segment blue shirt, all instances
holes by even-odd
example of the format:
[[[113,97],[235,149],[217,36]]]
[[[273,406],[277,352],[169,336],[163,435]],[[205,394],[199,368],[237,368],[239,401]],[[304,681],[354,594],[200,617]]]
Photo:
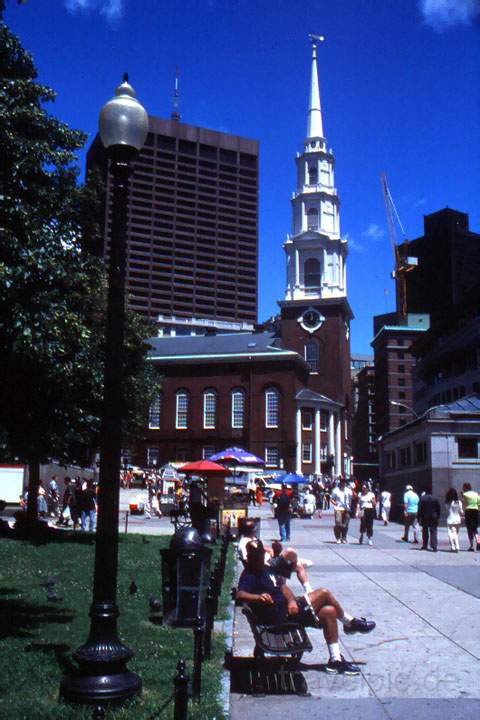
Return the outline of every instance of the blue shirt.
[[[251,594],[260,595],[263,593],[269,593],[274,601],[274,605],[258,604],[252,604],[252,609],[259,621],[266,624],[273,624],[284,622],[288,615],[288,605],[287,600],[280,588],[280,583],[276,582],[268,570],[264,570],[260,575],[254,574],[245,569],[242,573],[239,580],[238,589]]]
[[[419,500],[419,496],[412,490],[408,490],[404,495],[404,503],[407,507],[406,508],[406,513],[414,513],[414,514],[418,513]]]

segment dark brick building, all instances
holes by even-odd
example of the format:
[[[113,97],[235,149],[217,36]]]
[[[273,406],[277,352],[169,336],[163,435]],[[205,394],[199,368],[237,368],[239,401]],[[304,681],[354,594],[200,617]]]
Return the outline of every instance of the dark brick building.
[[[405,424],[414,417],[413,406],[414,401],[413,380],[413,370],[416,362],[412,350],[412,345],[418,337],[425,333],[428,328],[428,323],[425,316],[409,316],[410,325],[383,325],[374,338],[371,344],[374,350],[375,382],[375,406],[376,434],[380,436]],[[418,322],[423,319],[423,324]]]
[[[356,397],[356,402],[354,410],[352,428],[353,467],[354,475],[361,481],[378,477],[378,455],[376,442],[377,434],[376,430],[375,383],[375,369],[373,363],[360,369],[354,380],[354,390]]]
[[[169,326],[173,318],[195,318],[247,324],[251,329],[257,320],[258,211],[258,143],[253,140],[181,123],[177,119],[165,120],[150,116],[147,141],[135,163],[131,182],[128,223],[127,287],[130,307],[152,321],[163,315]],[[104,149],[97,135],[87,155],[87,170],[99,167],[107,184],[105,216],[105,247],[99,248],[99,253],[107,253],[110,228],[111,190]]]
[[[446,208],[424,217],[424,236],[408,242],[408,246],[400,246],[401,252],[418,258],[418,266],[412,271],[406,274],[408,313],[426,313],[430,315],[430,324],[433,334],[464,316],[470,317],[480,314],[480,234],[469,230],[469,215],[452,209]]]
[[[282,468],[310,475],[331,472],[336,462],[342,467],[342,458],[347,446],[341,430],[344,424],[344,406],[309,388],[314,377],[301,354],[282,346],[280,338],[273,332],[258,332],[152,339],[150,357],[162,378],[162,393],[151,408],[146,442],[139,463],[162,464],[168,461],[206,458],[231,444],[247,448],[264,459],[267,467]]]

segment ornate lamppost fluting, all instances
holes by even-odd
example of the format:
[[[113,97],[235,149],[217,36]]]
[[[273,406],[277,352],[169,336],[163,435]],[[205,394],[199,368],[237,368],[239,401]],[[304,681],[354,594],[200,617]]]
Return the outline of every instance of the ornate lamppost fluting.
[[[98,519],[96,539],[93,597],[90,611],[91,625],[87,641],[73,655],[79,666],[78,673],[63,677],[60,689],[60,697],[66,701],[92,704],[121,703],[141,691],[141,678],[127,669],[126,664],[134,653],[120,641],[117,631],[118,608],[116,603],[117,585],[119,484],[121,466],[124,353],[125,286],[128,191],[132,160],[137,156],[145,141],[148,129],[148,114],[136,98],[136,94],[125,75],[122,83],[116,90],[114,98],[105,104],[100,113],[99,126],[100,137],[109,155],[113,197],[109,255],[109,278],[106,332],[103,409],[100,445],[100,467],[98,501]]]

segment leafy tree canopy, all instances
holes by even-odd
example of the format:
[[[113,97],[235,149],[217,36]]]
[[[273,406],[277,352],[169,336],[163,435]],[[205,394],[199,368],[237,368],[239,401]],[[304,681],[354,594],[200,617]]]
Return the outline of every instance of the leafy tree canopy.
[[[0,0],[0,348],[0,435],[4,455],[17,456],[23,461],[41,460],[52,456],[67,460],[95,441],[99,428],[100,401],[102,392],[104,319],[106,302],[106,278],[103,261],[90,255],[87,248],[95,246],[101,223],[101,192],[98,179],[94,177],[84,186],[79,186],[75,153],[85,144],[86,136],[50,115],[44,106],[55,99],[55,92],[36,81],[37,73],[32,59],[3,21],[2,4]],[[150,331],[138,319],[128,316],[126,369],[127,385],[126,399],[130,433],[139,432],[139,420],[157,388],[151,370],[146,367],[144,341]]]

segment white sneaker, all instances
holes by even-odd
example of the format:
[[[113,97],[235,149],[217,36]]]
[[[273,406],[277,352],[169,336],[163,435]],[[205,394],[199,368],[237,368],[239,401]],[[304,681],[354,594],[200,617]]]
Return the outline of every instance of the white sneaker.
[[[336,544],[341,544],[342,540],[341,542],[341,539],[337,539],[336,542]]]
[[[370,538],[368,541],[368,545],[371,546],[373,545],[373,542]]]

